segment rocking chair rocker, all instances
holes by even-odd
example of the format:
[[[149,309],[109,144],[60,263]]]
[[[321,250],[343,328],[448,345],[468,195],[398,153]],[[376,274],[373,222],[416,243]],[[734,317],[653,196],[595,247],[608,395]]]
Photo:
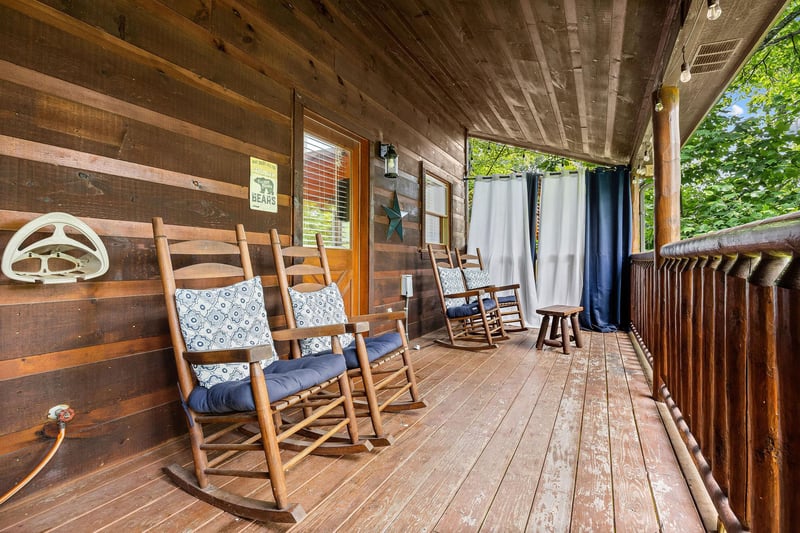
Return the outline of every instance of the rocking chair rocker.
[[[236,515],[261,521],[298,522],[306,515],[300,504],[289,503],[285,472],[308,454],[337,455],[369,451],[373,445],[359,439],[344,356],[337,353],[301,360],[285,360],[276,358],[272,339],[290,341],[309,336],[331,336],[345,332],[341,324],[305,330],[287,329],[270,332],[260,278],[254,277],[244,229],[238,224],[235,234],[237,243],[202,240],[169,243],[161,218],[153,218],[153,229],[183,407],[186,413],[194,463],[194,473],[176,464],[164,468],[167,474],[180,488],[200,499]],[[239,495],[211,485],[210,475],[269,479],[275,502],[269,502]],[[312,441],[303,441],[297,438],[305,428],[319,423],[325,416],[326,433]],[[280,414],[288,409],[304,415],[291,427],[282,426]],[[242,266],[210,262],[226,255],[235,256]],[[280,447],[303,450],[285,462],[280,455]],[[349,436],[336,443],[332,438],[345,428]],[[249,452],[258,452],[249,464],[242,457]],[[173,256],[181,267],[173,270]],[[178,284],[192,289],[177,288]]]
[[[450,342],[438,339],[434,342],[450,347],[467,350],[479,350],[497,348],[496,340],[508,340],[503,324],[496,299],[493,294],[494,288],[466,290],[461,269],[454,266],[449,246],[428,244],[428,250],[441,305],[445,320]],[[475,343],[470,346],[456,341]]]
[[[480,250],[478,247],[475,254],[462,254],[456,249],[456,262],[462,270],[466,284],[467,289],[471,290],[490,287],[496,292],[513,291],[513,294],[496,297],[504,327],[505,332],[518,332],[528,330],[526,326],[519,293],[520,284],[511,284],[500,286],[490,285],[489,275],[484,266]]]
[[[270,232],[274,259],[284,310],[289,327],[304,326],[306,322],[313,324],[338,324],[346,328],[348,335],[333,338],[333,346],[342,345],[354,397],[363,398],[355,401],[358,417],[370,417],[374,434],[361,436],[376,446],[391,445],[393,436],[384,432],[382,421],[382,411],[393,412],[425,408],[426,404],[419,394],[403,322],[405,315],[402,311],[377,313],[347,317],[339,290],[332,278],[326,253],[321,235],[316,235],[317,248],[297,246],[281,248],[279,233],[274,229]],[[307,359],[330,350],[332,346],[328,342],[301,341],[292,343],[292,356]],[[394,324],[391,330],[379,335],[367,337],[370,327],[381,322]],[[406,392],[410,398],[404,401],[400,399]],[[354,382],[352,378],[360,378],[360,387]],[[290,287],[289,276],[297,282]],[[294,259],[301,259],[302,263],[292,264]]]

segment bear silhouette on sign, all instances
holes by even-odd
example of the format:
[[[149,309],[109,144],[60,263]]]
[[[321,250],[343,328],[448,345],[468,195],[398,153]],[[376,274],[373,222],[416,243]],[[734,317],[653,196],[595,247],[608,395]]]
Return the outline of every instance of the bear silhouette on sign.
[[[255,181],[260,187],[260,194],[266,194],[271,196],[274,195],[274,185],[273,181],[265,178],[256,178]]]

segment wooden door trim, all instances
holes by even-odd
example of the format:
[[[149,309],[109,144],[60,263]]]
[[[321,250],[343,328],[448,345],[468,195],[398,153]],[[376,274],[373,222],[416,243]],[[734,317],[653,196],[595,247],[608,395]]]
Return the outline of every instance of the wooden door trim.
[[[355,213],[357,223],[351,226],[352,277],[357,281],[352,290],[357,291],[357,297],[352,298],[353,305],[352,314],[361,314],[369,312],[373,278],[371,206],[372,190],[370,171],[370,164],[372,159],[371,144],[361,128],[355,127],[352,121],[346,119],[341,115],[327,109],[316,101],[305,96],[296,90],[294,96],[292,119],[292,184],[293,198],[292,235],[294,243],[302,243],[303,233],[303,156],[304,138],[309,120],[315,122],[348,140],[358,147],[358,153],[354,155],[359,163],[353,165],[354,179],[351,184],[353,196],[351,208]]]

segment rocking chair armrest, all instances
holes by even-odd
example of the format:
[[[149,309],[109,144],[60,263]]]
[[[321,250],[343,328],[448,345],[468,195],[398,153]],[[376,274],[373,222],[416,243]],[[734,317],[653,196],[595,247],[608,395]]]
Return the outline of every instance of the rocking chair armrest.
[[[485,290],[492,293],[496,292],[500,292],[510,290],[515,290],[520,288],[520,284],[511,284],[507,285],[500,286],[492,285],[482,288]]]
[[[378,321],[401,320],[405,319],[405,311],[385,311],[387,312],[382,312],[360,315],[348,317],[351,322],[374,322]]]
[[[328,325],[299,328],[289,328],[272,331],[272,336],[275,341],[287,341],[318,337],[328,337],[345,333],[345,328],[344,324],[332,324]]]
[[[204,365],[226,363],[255,363],[272,357],[273,351],[271,345],[259,345],[245,348],[225,349],[193,352],[185,351],[183,354],[184,359],[191,364]]]
[[[350,321],[344,324],[347,333],[360,334],[368,334],[370,329],[369,323],[360,319],[364,317],[350,317]]]

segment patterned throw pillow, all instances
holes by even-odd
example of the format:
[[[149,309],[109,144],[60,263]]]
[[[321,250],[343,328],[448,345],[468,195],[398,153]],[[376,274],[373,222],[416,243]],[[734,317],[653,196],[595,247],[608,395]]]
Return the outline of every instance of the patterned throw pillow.
[[[201,290],[177,289],[175,296],[181,331],[188,351],[204,351],[220,349],[242,348],[267,344],[274,347],[264,305],[263,290],[260,278],[256,277],[227,287]],[[249,377],[249,366],[246,362],[208,365],[192,365],[200,386],[210,387],[218,383],[243,379]],[[272,359],[261,361],[264,367],[278,359],[274,353]]]
[[[336,283],[331,283],[330,285],[314,292],[299,292],[289,287],[289,293],[296,322],[298,328],[338,324],[343,324],[348,321],[345,311],[344,303]],[[308,355],[332,350],[330,337],[317,337],[300,340],[301,355]],[[339,334],[339,340],[343,348],[348,346],[353,342],[354,338],[352,334]]]
[[[485,270],[481,270],[480,268],[465,268],[463,272],[466,283],[467,289],[472,290],[486,287],[492,284],[490,279],[489,272]]]
[[[439,266],[438,270],[443,292],[445,296],[456,293],[465,292],[466,290],[460,268],[447,268]],[[465,305],[467,302],[465,298],[462,297],[458,298],[445,298],[445,304],[448,309],[454,307]]]

